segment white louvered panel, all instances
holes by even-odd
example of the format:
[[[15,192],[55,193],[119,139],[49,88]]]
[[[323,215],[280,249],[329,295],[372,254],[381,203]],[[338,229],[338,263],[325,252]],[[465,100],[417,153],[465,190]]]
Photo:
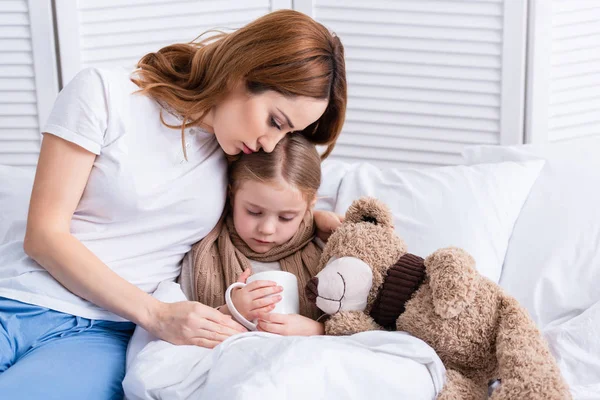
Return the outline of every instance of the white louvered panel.
[[[548,90],[549,94],[548,109],[548,140],[553,141],[588,135],[600,135],[600,2],[583,0],[571,1],[555,0],[552,4],[550,60],[549,81]]]
[[[315,0],[312,15],[340,36],[345,47],[349,95],[347,118],[339,143],[331,156],[353,161],[366,160],[378,165],[413,166],[429,166],[461,163],[460,153],[465,145],[478,143],[487,144],[499,144],[503,142],[502,122],[507,115],[502,108],[506,103],[504,81],[507,77],[504,52],[507,44],[504,32],[506,5],[503,0],[474,2],[454,1],[383,0],[373,1],[352,0],[343,2],[332,0]],[[516,82],[515,93],[524,88],[521,82]],[[515,122],[523,116],[513,115]],[[516,38],[519,43],[525,43],[523,38]],[[513,101],[519,104],[518,96]]]
[[[39,147],[39,127],[35,76],[28,4],[26,0],[17,1],[0,1],[0,164],[32,166],[36,164]]]
[[[214,28],[229,31],[240,27],[282,4],[282,0],[247,0],[243,1],[229,0],[138,0],[134,1],[124,0],[99,1],[95,0],[78,0],[76,10],[74,0],[57,0],[57,10],[59,21],[59,35],[61,43],[61,57],[63,66],[63,82],[68,82],[80,69],[90,66],[106,67],[111,66],[133,66],[144,54],[155,51],[166,45],[191,41],[206,31]],[[69,48],[63,52],[62,43]]]

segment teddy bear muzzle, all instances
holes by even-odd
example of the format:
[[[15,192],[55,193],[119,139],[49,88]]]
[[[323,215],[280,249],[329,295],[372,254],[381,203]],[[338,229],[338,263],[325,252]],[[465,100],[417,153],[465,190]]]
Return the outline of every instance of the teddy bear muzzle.
[[[354,257],[333,257],[321,271],[306,284],[305,291],[306,295],[309,300],[317,305],[317,307],[326,313],[331,315],[341,311],[360,311],[365,309],[370,288],[372,284],[373,275],[371,267],[363,261]]]

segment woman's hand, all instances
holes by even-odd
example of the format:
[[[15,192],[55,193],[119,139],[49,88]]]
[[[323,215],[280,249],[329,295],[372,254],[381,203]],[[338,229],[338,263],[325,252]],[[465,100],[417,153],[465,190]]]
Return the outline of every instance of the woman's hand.
[[[324,335],[324,325],[307,317],[297,314],[260,313],[257,326],[258,330],[286,336],[303,336]]]
[[[317,230],[317,237],[323,241],[327,241],[332,232],[340,226],[344,220],[344,216],[328,211],[315,210],[313,213],[314,220]]]
[[[185,301],[173,303],[158,303],[152,325],[145,327],[152,335],[176,345],[195,345],[208,348],[213,348],[231,336],[248,331],[248,330],[228,316],[213,308],[197,302]]]

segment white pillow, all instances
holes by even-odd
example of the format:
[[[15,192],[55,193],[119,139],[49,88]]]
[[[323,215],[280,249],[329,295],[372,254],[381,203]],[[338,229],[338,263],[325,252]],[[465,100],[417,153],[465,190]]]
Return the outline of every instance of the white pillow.
[[[472,166],[456,166],[415,170],[409,169],[380,169],[368,164],[363,164],[348,171],[341,184],[335,209],[339,213],[344,213],[354,200],[365,195],[373,196],[387,204],[393,212],[396,231],[405,240],[409,252],[424,257],[441,247],[455,246],[463,248],[475,258],[478,271],[496,283],[499,279],[506,249],[517,216],[544,162],[536,161],[524,163],[503,163]]]
[[[35,173],[35,169],[20,168],[0,165],[0,244],[13,240],[22,240],[24,236],[29,203]]]
[[[536,159],[545,159],[546,163],[516,223],[506,256],[503,273],[500,284],[526,307],[539,326],[543,328],[550,324],[559,324],[581,313],[600,299],[600,136],[596,136],[543,145],[506,147],[480,146],[465,150],[464,157],[469,163],[492,162],[508,160],[516,161]]]
[[[350,169],[354,168],[356,164],[352,164],[336,160],[328,159],[321,164],[322,176],[321,184],[317,196],[318,199],[314,209],[329,211],[333,211],[337,200],[338,191],[343,177]]]

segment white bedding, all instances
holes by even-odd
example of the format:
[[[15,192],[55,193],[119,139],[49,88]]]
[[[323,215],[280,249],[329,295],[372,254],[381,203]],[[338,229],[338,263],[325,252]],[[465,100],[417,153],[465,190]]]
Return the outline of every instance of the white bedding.
[[[443,365],[433,349],[420,340],[400,332],[366,332],[348,337],[284,337],[258,332],[247,333],[230,338],[213,350],[192,346],[175,346],[161,340],[153,340],[145,331],[138,329],[132,339],[128,353],[128,369],[123,385],[127,399],[174,399],[195,398],[218,399],[331,399],[433,399],[443,385],[445,373]],[[164,301],[179,301],[183,296],[178,284],[162,283],[154,296]]]
[[[574,399],[581,400],[598,400],[600,396],[600,339],[600,302],[597,302],[582,313],[567,321],[557,325],[551,324],[545,328],[543,332],[550,346],[551,350],[555,356],[563,374],[569,385]]]

